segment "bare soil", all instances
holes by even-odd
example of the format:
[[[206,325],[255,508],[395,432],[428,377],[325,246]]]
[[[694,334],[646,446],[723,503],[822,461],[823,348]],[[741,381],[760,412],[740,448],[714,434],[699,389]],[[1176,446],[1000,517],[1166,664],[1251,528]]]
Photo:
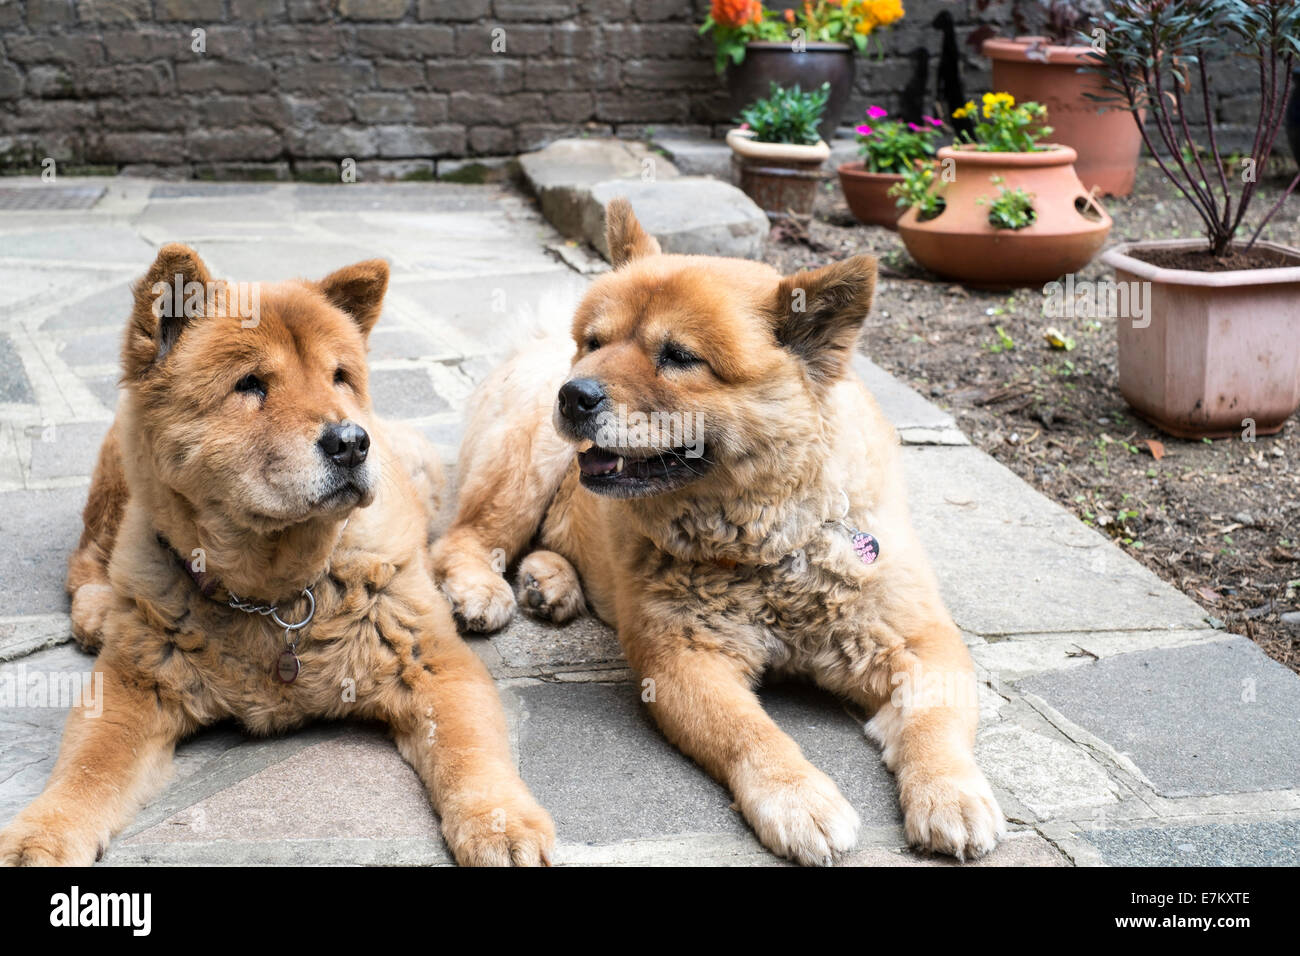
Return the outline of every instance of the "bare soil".
[[[881,274],[877,302],[867,321],[862,348],[873,360],[952,413],[972,441],[1035,487],[1114,539],[1127,552],[1201,605],[1215,624],[1250,637],[1271,657],[1300,673],[1300,624],[1284,624],[1282,614],[1300,609],[1300,424],[1294,415],[1277,436],[1192,442],[1169,436],[1134,416],[1117,389],[1115,331],[1111,319],[1045,317],[1042,289],[984,293],[939,279],[912,263],[895,232],[858,224],[848,211],[837,183],[830,183],[821,196],[811,225],[784,224],[774,229],[765,258],[784,272],[822,265],[861,252],[879,256]],[[1198,237],[1198,217],[1152,164],[1144,165],[1133,196],[1102,200],[1116,222],[1109,241]],[[1289,156],[1281,155],[1253,199],[1246,238],[1295,173]],[[1299,198],[1291,198],[1261,237],[1300,247]],[[1111,273],[1096,259],[1077,278],[1096,280]]]

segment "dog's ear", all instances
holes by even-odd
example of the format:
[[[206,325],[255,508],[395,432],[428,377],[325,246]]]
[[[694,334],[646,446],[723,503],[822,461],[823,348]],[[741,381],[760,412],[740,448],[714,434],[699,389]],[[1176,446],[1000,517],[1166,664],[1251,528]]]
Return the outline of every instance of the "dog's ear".
[[[374,258],[339,269],[318,282],[319,288],[331,303],[352,317],[362,331],[363,336],[368,336],[380,316],[389,278],[389,267],[386,261]]]
[[[196,252],[183,244],[173,243],[162,246],[152,266],[133,288],[134,303],[123,354],[124,371],[128,379],[137,377],[165,359],[189,321],[203,314],[208,297],[207,291],[212,281],[209,271]]]
[[[848,367],[859,332],[872,303],[877,273],[876,259],[866,254],[815,270],[798,273],[781,279],[772,309],[775,332],[778,342],[805,362],[813,381],[822,384],[834,381],[843,375]]]
[[[647,233],[636,218],[630,203],[626,198],[617,198],[607,203],[605,235],[611,262],[616,269],[628,262],[646,256],[660,254],[661,248],[657,240]]]

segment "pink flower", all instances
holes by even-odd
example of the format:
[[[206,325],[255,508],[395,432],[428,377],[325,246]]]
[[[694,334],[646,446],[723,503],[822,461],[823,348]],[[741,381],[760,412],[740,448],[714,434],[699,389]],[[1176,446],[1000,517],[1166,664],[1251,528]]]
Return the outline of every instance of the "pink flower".
[[[922,128],[916,124],[908,121],[907,127],[913,132],[920,132]]]
[[[931,125],[935,127],[942,127],[943,123],[942,120],[927,115],[923,115],[923,119]]]
[[[739,129],[744,130],[749,130],[750,128],[749,123],[742,123],[739,127]]]
[[[861,136],[868,136],[873,135],[873,129],[868,125],[862,124],[856,127],[856,132]]]
[[[873,105],[867,108],[866,113],[867,116],[872,119],[881,119],[888,116],[887,110],[875,105]]]

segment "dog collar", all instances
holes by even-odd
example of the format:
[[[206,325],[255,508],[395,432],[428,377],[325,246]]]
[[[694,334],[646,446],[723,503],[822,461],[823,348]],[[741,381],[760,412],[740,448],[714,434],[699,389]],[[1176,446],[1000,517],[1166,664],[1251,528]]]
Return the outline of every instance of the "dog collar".
[[[227,589],[227,597],[225,601],[215,596],[220,585],[218,580],[204,571],[199,571],[178,552],[160,532],[155,534],[158,542],[174,559],[187,574],[204,597],[235,610],[271,618],[278,628],[283,628],[286,647],[277,658],[273,674],[283,684],[293,683],[301,672],[302,664],[296,653],[300,631],[312,621],[317,607],[312,587],[303,588],[302,594],[310,601],[307,613],[302,620],[293,623],[285,622],[278,613],[278,606],[273,604],[260,604],[248,599],[243,599]]]

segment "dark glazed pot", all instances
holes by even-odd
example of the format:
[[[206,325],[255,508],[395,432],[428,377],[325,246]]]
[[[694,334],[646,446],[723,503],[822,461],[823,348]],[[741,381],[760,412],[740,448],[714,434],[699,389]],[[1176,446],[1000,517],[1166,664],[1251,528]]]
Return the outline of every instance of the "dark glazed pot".
[[[1286,133],[1294,159],[1300,166],[1300,66],[1292,71],[1292,89],[1285,118]]]
[[[807,43],[805,51],[796,53],[790,43],[772,42],[752,42],[746,45],[746,55],[741,64],[729,66],[727,73],[727,84],[731,96],[732,118],[752,102],[768,96],[772,81],[785,88],[797,83],[803,91],[815,90],[824,82],[830,82],[830,93],[819,129],[822,139],[829,141],[834,135],[851,93],[855,74],[854,50],[849,44],[829,43]]]

